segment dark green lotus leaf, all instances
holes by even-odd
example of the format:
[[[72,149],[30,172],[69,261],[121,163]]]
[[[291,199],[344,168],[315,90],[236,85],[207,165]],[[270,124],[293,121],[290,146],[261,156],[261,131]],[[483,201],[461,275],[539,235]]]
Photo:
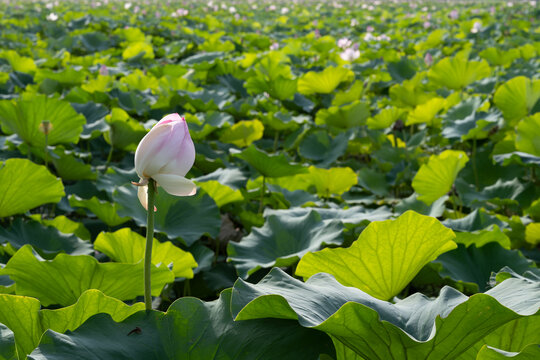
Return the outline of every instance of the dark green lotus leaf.
[[[192,106],[196,111],[205,112],[212,110],[222,110],[233,102],[235,98],[227,89],[222,88],[218,90],[202,90],[194,92],[182,91],[178,91],[180,99]]]
[[[443,222],[444,225],[456,231],[466,231],[471,232],[486,229],[492,225],[496,225],[502,229],[508,227],[508,225],[500,220],[496,217],[487,213],[484,209],[476,209],[466,216],[462,218],[458,219],[448,219]]]
[[[416,64],[408,58],[404,57],[399,60],[399,61],[387,63],[388,72],[389,72],[391,76],[396,82],[401,83],[402,81],[411,79],[416,74],[417,68]]]
[[[395,208],[398,213],[403,213],[408,210],[412,210],[423,215],[426,215],[434,217],[440,217],[444,212],[446,208],[445,203],[448,199],[448,196],[444,196],[440,198],[428,206],[422,201],[418,200],[418,194],[414,193],[407,198],[403,199],[397,204]]]
[[[493,160],[497,163],[506,166],[511,164],[528,165],[534,164],[535,165],[540,165],[540,157],[525,153],[521,152],[510,152],[512,153],[501,154],[493,156]]]
[[[196,360],[219,359],[269,359],[318,359],[320,354],[334,355],[333,347],[329,338],[323,333],[301,327],[294,321],[278,319],[265,319],[237,322],[232,320],[230,306],[231,290],[225,290],[218,300],[206,303],[196,298],[181,298],[171,305],[165,314],[158,312],[139,312],[119,323],[114,322],[109,315],[102,314],[94,316],[75,331],[63,335],[50,330],[44,334],[38,347],[28,358],[33,360],[48,359],[52,356],[56,359],[84,359],[107,358],[152,360],[175,359],[181,356]]]
[[[317,251],[324,245],[340,245],[343,241],[342,233],[343,227],[339,221],[323,221],[320,215],[314,210],[299,216],[294,216],[289,212],[285,211],[275,215],[266,216],[264,227],[260,228],[253,228],[251,233],[238,243],[230,242],[227,248],[228,256],[228,261],[233,262],[239,274],[244,279],[259,269],[275,266],[289,266],[294,264],[305,254],[310,251]]]
[[[523,194],[526,189],[525,185],[520,182],[518,178],[508,181],[498,180],[495,184],[485,187],[479,191],[475,190],[473,185],[466,182],[458,180],[455,185],[462,201],[468,206],[475,208],[488,205],[486,202],[490,202],[492,204],[507,204],[511,202],[516,203],[519,196]]]
[[[0,192],[2,196],[0,200],[0,217],[5,217],[25,212],[38,206],[48,203],[57,203],[65,195],[64,191],[64,187],[61,180],[52,175],[45,166],[38,165],[26,159],[7,159],[0,167]]]
[[[39,299],[44,306],[55,304],[66,306],[73,304],[86,289],[97,289],[109,296],[124,300],[131,300],[144,294],[142,281],[136,281],[132,279],[143,279],[143,263],[132,264],[112,263],[99,263],[95,258],[85,255],[76,256],[64,254],[59,254],[53,261],[47,261],[33,254],[30,245],[25,245],[15,253],[4,268],[0,270],[0,275],[8,275],[16,284],[16,294],[35,297]],[[165,285],[174,281],[174,274],[163,264],[159,267],[152,267],[152,296],[158,296]]]
[[[159,186],[156,201],[157,210],[155,213],[155,231],[164,233],[171,239],[181,238],[189,247],[202,236],[206,234],[213,238],[217,238],[221,224],[219,209],[213,199],[203,191],[199,190],[197,194],[193,196],[179,197],[168,194]],[[115,201],[120,207],[117,213],[121,216],[127,216],[131,218],[140,226],[146,226],[146,211],[139,202],[136,187],[132,185],[126,185],[120,187],[115,191],[114,196]]]
[[[357,289],[340,285],[332,276],[322,273],[313,276],[305,283],[291,277],[275,267],[257,286],[239,279],[234,286],[231,308],[236,320],[267,318],[297,319],[302,326],[322,330],[366,359],[456,359],[470,347],[498,328],[516,319],[540,315],[540,286],[517,279],[509,279],[484,294],[477,294],[469,298],[451,287],[444,287],[437,298],[431,299],[421,294],[415,294],[394,304],[376,299]]]
[[[206,52],[202,53],[199,53],[184,59],[182,62],[182,65],[196,65],[193,67],[200,69],[200,66],[208,67],[208,68],[212,67],[216,60],[223,58],[225,54],[222,52]]]
[[[313,160],[318,167],[328,168],[333,163],[341,156],[345,153],[348,143],[348,136],[346,133],[342,133],[333,138],[325,131],[315,131],[304,138],[300,144],[299,149],[300,155],[308,159]]]
[[[0,324],[0,359],[5,360],[13,360],[17,359],[17,355],[16,351],[15,340],[13,332],[3,324]]]
[[[84,46],[89,53],[92,53],[108,49],[111,45],[111,40],[110,36],[108,36],[100,32],[88,32],[83,34],[79,37],[82,45]]]
[[[276,155],[269,155],[259,149],[253,145],[252,145],[240,152],[233,155],[246,161],[265,177],[280,177],[289,176],[302,173],[307,173],[308,169],[300,165],[294,165],[286,158],[284,154]]]
[[[487,112],[479,111],[480,107],[483,105],[482,98],[478,97],[471,97],[450,109],[444,116],[442,135],[446,138],[451,139],[471,139],[484,138],[488,136],[489,132],[497,126],[501,127],[503,123],[502,115],[498,112],[491,111]]]
[[[213,181],[211,180],[217,181],[221,184],[229,187],[235,190],[245,188],[248,177],[238,168],[219,168],[213,172],[203,176],[194,179],[195,181],[200,182]]]
[[[532,262],[528,260],[517,250],[510,250],[504,249],[499,243],[491,242],[479,248],[473,245],[467,247],[460,243],[457,249],[448,252],[441,255],[434,262],[442,265],[443,269],[439,272],[442,277],[447,276],[454,280],[472,283],[476,284],[480,292],[484,292],[488,288],[490,277],[492,272],[497,272],[507,265],[519,273],[526,271],[532,266]]]
[[[305,216],[312,211],[316,211],[321,216],[321,220],[325,221],[336,220],[340,221],[344,224],[350,224],[365,225],[370,222],[386,220],[392,217],[393,215],[390,209],[386,206],[382,206],[376,209],[369,209],[359,206],[352,206],[346,209],[336,208],[327,208],[311,207],[305,208],[299,207],[295,207],[285,210],[280,210],[266,209],[264,213],[265,216],[275,215],[281,217],[300,217]]]
[[[37,221],[24,221],[20,218],[16,218],[9,228],[0,228],[0,243],[9,243],[14,249],[18,249],[27,244],[29,244],[43,257],[50,259],[61,252],[73,255],[87,255],[93,253],[93,248],[91,243],[80,239],[76,236],[62,233],[54,227],[42,225]]]

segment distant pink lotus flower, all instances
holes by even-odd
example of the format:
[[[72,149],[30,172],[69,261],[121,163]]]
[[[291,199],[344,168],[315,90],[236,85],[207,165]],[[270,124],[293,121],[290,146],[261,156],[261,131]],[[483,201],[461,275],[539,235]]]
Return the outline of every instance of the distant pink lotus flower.
[[[141,140],[135,152],[135,170],[140,178],[138,192],[139,202],[147,209],[148,182],[150,178],[170,194],[178,196],[190,196],[196,194],[196,185],[190,180],[184,177],[194,164],[195,156],[195,149],[185,119],[177,114],[170,114],[161,119]]]
[[[101,65],[99,69],[99,75],[105,76],[109,75],[108,69],[106,65]]]
[[[270,50],[274,51],[279,49],[279,44],[277,42],[273,42],[270,46]]]
[[[451,11],[449,15],[449,18],[453,20],[457,20],[459,16],[458,11],[454,9],[454,10]]]
[[[370,33],[374,31],[374,27],[370,25],[366,27],[366,32]]]
[[[425,58],[424,56],[424,61],[427,66],[430,67],[433,63],[433,59],[431,54],[430,53],[426,53]]]

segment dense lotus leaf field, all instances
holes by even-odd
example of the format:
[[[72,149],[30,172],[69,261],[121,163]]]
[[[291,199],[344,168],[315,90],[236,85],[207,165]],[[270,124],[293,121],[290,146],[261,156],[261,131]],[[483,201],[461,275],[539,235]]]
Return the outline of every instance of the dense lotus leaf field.
[[[0,359],[319,359],[323,360],[428,359],[540,359],[540,119],[540,12],[536,1],[291,1],[41,1],[3,0],[0,11]],[[137,198],[134,152],[143,136],[166,114],[184,115],[196,150],[195,164],[186,176],[197,184],[196,195],[177,197],[158,187],[151,275],[154,311],[145,311],[143,273],[147,213]]]

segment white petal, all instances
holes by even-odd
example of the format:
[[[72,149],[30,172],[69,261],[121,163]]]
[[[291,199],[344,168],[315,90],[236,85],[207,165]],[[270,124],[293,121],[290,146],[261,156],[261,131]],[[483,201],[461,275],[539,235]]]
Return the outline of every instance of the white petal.
[[[163,187],[164,190],[170,194],[178,196],[193,196],[196,192],[196,185],[190,180],[185,178],[185,177],[172,174],[157,174],[152,177],[157,181],[158,185]]]
[[[147,202],[148,196],[148,186],[146,185],[144,186],[139,186],[138,189],[138,197],[141,204],[145,209],[146,210],[148,210],[148,206]],[[158,210],[157,209],[154,205],[154,212]]]

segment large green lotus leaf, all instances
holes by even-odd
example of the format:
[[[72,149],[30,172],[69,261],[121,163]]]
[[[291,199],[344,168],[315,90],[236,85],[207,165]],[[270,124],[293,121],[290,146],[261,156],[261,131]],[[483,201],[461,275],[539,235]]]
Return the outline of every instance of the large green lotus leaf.
[[[412,211],[407,211],[395,220],[388,220],[370,223],[353,244],[348,248],[324,249],[318,252],[306,254],[299,263],[296,269],[296,275],[308,278],[319,272],[331,273],[341,283],[347,286],[354,286],[379,299],[389,299],[399,293],[427,263],[437,258],[440,254],[456,248],[456,244],[452,240],[455,236],[452,230],[447,228],[434,218],[418,214]]]
[[[0,360],[13,360],[17,359],[17,355],[14,335],[12,331],[4,325],[0,323]]]
[[[271,215],[266,217],[264,226],[260,228],[253,228],[250,234],[242,239],[239,243],[229,242],[227,249],[229,262],[230,260],[235,266],[241,278],[245,278],[262,268],[268,268],[274,266],[290,266],[294,264],[303,256],[310,251],[317,251],[324,245],[340,245],[343,241],[342,231],[344,226],[338,221],[322,221],[321,217],[316,211],[310,211],[304,215],[295,217],[286,212],[282,212],[278,215]]]
[[[537,156],[540,156],[540,112],[532,116],[526,118],[520,121],[517,126],[517,136],[515,142],[516,150]]]
[[[103,232],[98,235],[94,243],[94,248],[110,257],[113,261],[124,263],[137,263],[144,258],[146,242],[146,238],[128,228],[123,228],[113,233]],[[197,268],[197,264],[191,253],[185,251],[177,247],[170,241],[164,242],[160,242],[154,238],[153,242],[152,259],[152,263],[156,265],[161,263],[166,265],[173,264],[172,270],[176,277],[193,278],[193,268]]]
[[[245,87],[249,93],[268,93],[272,97],[281,100],[285,100],[292,99],[297,90],[297,79],[290,79],[282,75],[276,77],[267,81],[263,76],[254,76],[249,78],[245,83]]]
[[[9,228],[0,228],[0,243],[4,243],[8,242],[14,249],[18,249],[27,244],[32,245],[35,250],[42,256],[46,258],[51,258],[61,252],[73,255],[86,255],[93,254],[93,249],[91,243],[80,239],[76,236],[72,234],[64,234],[52,226],[45,226],[36,221],[24,221],[20,218],[16,218]]]
[[[469,348],[498,328],[516,319],[540,315],[540,287],[536,284],[520,279],[508,279],[484,294],[478,294],[468,297],[450,287],[444,287],[437,298],[432,299],[418,293],[396,303],[379,300],[358,289],[341,285],[330,274],[317,273],[304,284],[275,267],[258,285],[250,284],[240,279],[234,284],[231,308],[235,320],[267,318],[297,319],[301,325],[323,331],[347,346],[365,359],[375,360],[392,359],[398,360],[415,359],[456,359]]]
[[[70,206],[75,207],[82,207],[87,209],[93,213],[101,220],[105,223],[110,226],[116,226],[126,222],[131,219],[128,217],[118,215],[118,206],[114,203],[98,199],[97,197],[93,197],[89,199],[83,199],[75,195],[70,195],[68,197]]]
[[[36,71],[37,67],[33,59],[28,57],[20,56],[17,51],[11,50],[7,50],[9,51],[4,51],[0,54],[0,58],[3,58],[7,60],[14,71],[25,73],[32,73]]]
[[[109,314],[115,322],[121,321],[133,314],[144,309],[144,303],[138,302],[130,306],[119,300],[113,297],[108,296],[98,290],[91,289],[84,292],[73,305],[54,310],[45,309],[41,310],[41,317],[42,329],[50,329],[58,332],[73,331],[85,322],[87,319],[96,314],[101,313]]]
[[[358,178],[355,172],[350,167],[335,167],[328,169],[323,169],[313,166],[309,166],[309,174],[306,174],[306,178],[308,179],[309,183],[315,186],[319,196],[327,198],[334,194],[340,195],[349,190],[350,188],[358,183]]]
[[[52,80],[57,83],[64,85],[66,87],[74,87],[80,85],[84,82],[87,75],[84,71],[76,70],[70,67],[67,67],[60,71],[56,72],[49,69],[45,69],[41,68],[37,70],[34,79],[35,82],[40,83],[47,80]]]
[[[37,297],[44,306],[55,304],[66,306],[73,304],[86,289],[97,289],[110,296],[123,300],[131,300],[144,293],[143,281],[133,281],[133,279],[143,279],[143,263],[132,264],[114,263],[99,263],[95,258],[85,255],[71,256],[73,255],[60,254],[53,260],[44,260],[33,254],[30,245],[25,245],[15,253],[4,268],[0,270],[0,275],[8,275],[16,284],[16,294]],[[152,267],[152,296],[158,296],[165,285],[174,281],[174,275],[163,263],[161,267]]]
[[[374,130],[380,130],[385,129],[389,127],[402,116],[405,112],[404,110],[396,107],[390,107],[388,108],[382,109],[379,113],[372,117],[368,118],[366,124],[369,129]]]
[[[436,96],[436,93],[428,92],[422,82],[423,77],[418,75],[410,80],[406,80],[401,84],[396,84],[390,87],[389,94],[390,98],[397,103],[400,107],[415,107],[426,102],[430,99]]]
[[[246,147],[250,145],[255,141],[259,140],[263,137],[264,127],[263,123],[258,120],[253,120],[249,121],[241,121],[235,124],[231,127],[224,130],[220,137],[220,141],[227,143],[232,144],[238,147]]]
[[[444,58],[436,64],[429,70],[428,75],[429,80],[440,87],[445,87],[450,89],[459,90],[476,81],[488,77],[491,73],[491,69],[485,60],[477,61],[469,61],[465,55],[458,55],[452,58]]]
[[[540,243],[540,223],[531,223],[526,226],[525,231],[525,241],[533,245],[536,245]]]
[[[223,184],[216,180],[210,180],[205,182],[197,181],[196,184],[204,190],[216,203],[219,208],[227,204],[235,202],[240,202],[244,201],[244,197],[242,193],[239,189],[234,190],[230,187]]]
[[[510,121],[517,121],[532,113],[531,111],[540,98],[540,79],[532,80],[523,76],[519,76],[509,80],[498,88],[494,96],[493,100],[496,106],[503,112],[504,118]]]
[[[418,171],[413,180],[412,185],[415,191],[419,194],[418,199],[424,202],[428,205],[432,204],[436,200],[449,192],[459,172],[465,165],[469,159],[465,152],[454,150],[446,150],[438,155],[431,155],[427,164],[423,164]]]
[[[480,52],[479,56],[485,59],[493,66],[508,66],[516,59],[520,57],[520,53],[518,49],[513,48],[506,51],[498,48],[493,47],[489,47]]]
[[[138,41],[136,42],[132,42],[126,47],[122,53],[122,58],[125,60],[132,59],[142,53],[142,57],[145,59],[154,59],[154,51],[152,46],[153,45],[143,41]]]
[[[422,104],[418,105],[413,111],[408,114],[407,119],[405,123],[407,125],[419,124],[424,123],[428,125],[433,125],[433,121],[435,117],[444,107],[446,102],[444,98],[435,97]]]
[[[41,327],[39,314],[40,306],[39,300],[31,297],[19,296],[4,294],[0,294],[0,323],[5,325],[13,332],[18,353],[20,359],[24,359],[24,355],[28,354],[36,347],[43,332],[43,328]]]
[[[213,238],[218,236],[221,224],[219,209],[213,199],[201,190],[195,196],[179,197],[171,195],[166,192],[159,186],[156,198],[155,227],[155,231],[165,233],[171,240],[180,237],[189,247],[202,236],[206,234]],[[115,202],[119,204],[121,208],[118,211],[118,215],[131,217],[139,226],[146,226],[146,221],[147,213],[138,200],[136,187],[132,185],[119,186],[114,194]]]
[[[509,352],[488,346],[484,346],[478,353],[476,360],[505,360],[509,359],[518,360],[536,360],[540,358],[540,344],[531,344],[527,346],[520,352]]]
[[[119,323],[115,322],[107,315],[101,314],[91,318],[74,332],[68,332],[64,335],[49,330],[44,335],[38,348],[30,355],[28,359],[87,359],[106,358],[155,360],[186,358],[195,360],[220,359],[262,359],[285,359],[289,360],[304,359],[318,359],[320,354],[334,355],[333,345],[327,335],[317,331],[301,327],[294,321],[276,319],[236,322],[232,320],[230,308],[231,290],[226,290],[221,294],[219,299],[212,302],[204,302],[195,298],[181,298],[171,305],[165,314],[157,311],[147,312],[140,311]]]
[[[49,121],[52,127],[48,135],[48,144],[53,145],[64,143],[77,143],[86,121],[84,116],[76,112],[71,106],[69,102],[64,101],[42,95],[25,93],[20,100],[4,100],[0,101],[0,121],[3,131],[9,133],[15,133],[20,136],[23,140],[32,146],[43,148],[45,145],[45,134],[40,129],[40,124],[44,121]]]
[[[24,359],[26,355],[33,351],[38,344],[42,334],[48,328],[62,333],[68,330],[75,330],[90,317],[99,313],[107,313],[116,321],[121,321],[137,311],[144,310],[144,303],[139,303],[129,306],[117,299],[105,295],[97,290],[87,290],[81,295],[76,304],[55,310],[40,310],[40,302],[35,298],[12,295],[0,295],[0,323],[7,325],[14,333],[20,359]]]
[[[340,196],[358,183],[358,178],[355,172],[350,167],[333,167],[329,169],[324,169],[313,166],[309,166],[307,173],[302,173],[290,176],[285,176],[278,178],[269,180],[270,183],[291,191],[301,190],[306,191],[310,191],[314,188],[319,196],[327,198],[335,194]]]
[[[351,70],[341,67],[327,67],[321,72],[308,72],[298,79],[298,91],[300,94],[307,95],[319,93],[322,94],[329,94],[333,92],[341,82],[354,80],[354,74]]]
[[[364,125],[366,120],[370,115],[369,106],[366,102],[356,101],[350,104],[339,106],[333,106],[319,110],[316,115],[315,121],[317,125],[327,125],[334,128],[343,129],[348,129]]]
[[[283,154],[277,155],[268,155],[264,152],[260,150],[253,145],[252,145],[238,153],[233,155],[246,161],[265,177],[277,177],[290,176],[295,174],[306,173],[307,169],[299,165],[290,164],[290,161]]]
[[[16,214],[23,213],[38,206],[48,203],[58,203],[65,194],[63,185],[61,180],[52,175],[45,166],[38,165],[26,159],[9,159],[4,162],[0,168],[0,192],[2,195],[0,202],[0,217],[5,217]]]
[[[479,247],[472,245],[467,247],[461,244],[456,249],[440,255],[434,262],[441,264],[443,268],[440,272],[441,277],[449,277],[453,280],[476,284],[480,292],[486,291],[490,278],[492,272],[497,272],[507,265],[518,273],[522,273],[529,269],[532,265],[531,261],[523,257],[518,250],[510,250],[504,249],[499,243],[491,242]]]

